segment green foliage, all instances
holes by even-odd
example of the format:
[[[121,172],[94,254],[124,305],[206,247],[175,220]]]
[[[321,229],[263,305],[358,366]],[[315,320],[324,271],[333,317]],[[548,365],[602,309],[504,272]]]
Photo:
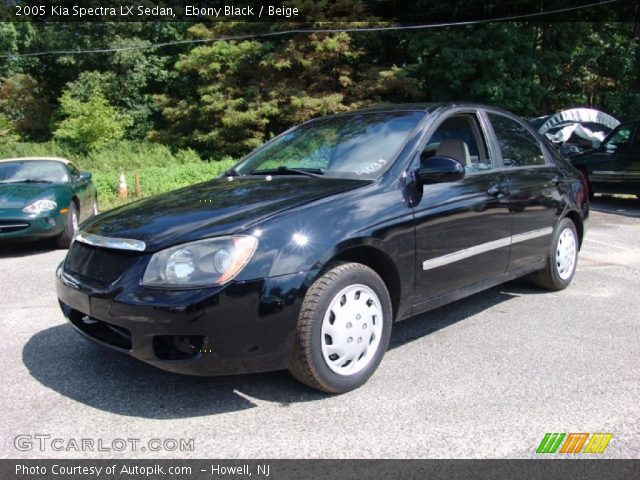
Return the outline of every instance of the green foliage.
[[[381,100],[383,95],[403,74],[396,71],[386,77],[380,74],[384,69],[366,64],[365,50],[355,46],[352,36],[346,33],[282,36],[271,40],[218,41],[194,48],[176,63],[176,69],[193,88],[180,91],[180,96],[161,95],[156,98],[167,121],[166,127],[153,133],[151,138],[168,143],[191,146],[208,155],[223,154],[239,155],[247,152],[293,124],[302,122],[316,116],[348,110]],[[206,38],[221,34],[235,26],[226,24],[217,24],[209,30],[201,25],[191,28],[192,36]],[[369,76],[382,81],[386,86],[380,87],[369,81],[369,89],[360,88]],[[239,31],[244,25],[234,27]]]
[[[7,144],[12,144],[18,141],[19,137],[16,133],[13,127],[11,120],[6,117],[3,113],[0,113],[0,145]]]
[[[421,30],[350,33],[305,33],[232,41],[208,41],[216,37],[280,31],[292,28],[290,23],[213,22],[205,24],[158,22],[0,23],[0,52],[12,54],[26,51],[125,48],[118,52],[72,55],[0,58],[0,144],[57,138],[75,153],[99,152],[116,139],[147,140],[177,149],[191,148],[207,159],[227,155],[238,157],[293,125],[317,116],[388,102],[475,101],[497,105],[524,116],[537,116],[576,106],[594,106],[624,120],[640,118],[640,24],[637,15],[624,22],[548,22],[502,22]],[[301,1],[299,6],[310,16],[320,11],[331,21],[331,28],[388,25],[375,19],[384,6],[367,0]],[[431,10],[482,13],[474,2],[434,7],[431,2],[421,0],[408,4],[407,20]],[[203,39],[202,43],[149,48],[154,43]],[[310,24],[310,28],[327,28],[324,24]],[[347,21],[357,16],[362,22]]]
[[[4,119],[11,131],[17,135],[29,138],[41,138],[46,133],[51,112],[51,106],[43,95],[41,87],[31,75],[19,73],[0,79],[0,114]]]
[[[65,145],[54,141],[40,143],[30,142],[12,142],[0,146],[0,158],[38,156],[55,156],[65,158],[74,162],[79,169],[92,171],[96,170],[117,172],[142,170],[149,167],[167,167],[175,165],[197,164],[203,160],[193,149],[181,149],[174,152],[165,146],[148,142],[128,141],[121,141],[107,148],[83,154]],[[228,156],[221,159],[227,160]]]
[[[201,162],[191,162],[183,164],[177,164],[161,167],[148,167],[135,172],[125,172],[130,197],[123,199],[118,197],[119,172],[115,171],[96,171],[92,177],[99,192],[99,204],[102,211],[127,203],[135,200],[135,185],[134,174],[139,173],[141,189],[140,198],[158,194],[213,179],[221,174],[233,165],[234,161],[229,158],[221,161]]]
[[[127,116],[119,113],[115,108],[110,105],[100,89],[95,88],[86,99],[74,97],[70,91],[64,93],[60,100],[61,112],[66,118],[59,123],[53,135],[56,139],[67,143],[83,152],[96,150],[122,138],[125,134],[127,128],[131,123],[131,119]]]

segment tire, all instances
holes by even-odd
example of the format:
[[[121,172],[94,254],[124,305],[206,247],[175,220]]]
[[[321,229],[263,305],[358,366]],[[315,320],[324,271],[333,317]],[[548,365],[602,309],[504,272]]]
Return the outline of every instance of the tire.
[[[586,190],[587,197],[589,201],[593,201],[595,197],[595,194],[593,190],[587,173],[586,170],[580,169],[579,170],[583,178],[583,182],[587,191]]]
[[[554,232],[549,253],[546,260],[546,267],[533,274],[533,279],[538,286],[545,289],[553,291],[557,291],[565,289],[571,282],[574,276],[577,264],[578,256],[578,235],[574,224],[569,218],[563,218],[558,224]]]
[[[92,205],[92,216],[97,216],[99,213],[98,205],[97,196],[95,196]]]
[[[67,217],[67,224],[63,232],[56,238],[56,242],[59,248],[69,248],[70,245],[78,229],[78,210],[74,202],[72,201],[68,208]]]
[[[294,377],[309,387],[328,393],[344,393],[363,385],[377,369],[388,346],[392,322],[392,308],[389,293],[382,279],[369,267],[356,263],[339,263],[332,266],[311,285],[304,298],[298,322],[293,356],[289,368]]]

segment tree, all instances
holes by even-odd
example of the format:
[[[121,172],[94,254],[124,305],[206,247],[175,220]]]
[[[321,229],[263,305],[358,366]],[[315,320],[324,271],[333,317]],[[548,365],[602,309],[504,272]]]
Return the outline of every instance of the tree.
[[[366,60],[366,48],[356,45],[350,33],[320,33],[275,37],[269,40],[217,41],[205,46],[198,46],[179,59],[175,66],[182,80],[182,88],[169,95],[156,96],[166,121],[165,128],[157,130],[151,138],[170,144],[193,147],[212,156],[227,154],[236,156],[245,153],[293,124],[302,122],[316,116],[354,109],[382,101],[389,97],[406,100],[415,98],[416,82],[403,71],[393,65],[377,65]],[[191,34],[197,38],[211,38],[215,36],[246,33],[247,24],[221,23],[209,28],[199,24],[191,29]],[[285,28],[273,23],[269,28]]]
[[[123,138],[131,122],[130,118],[120,113],[108,103],[101,90],[94,89],[86,101],[76,98],[68,91],[64,93],[60,100],[61,106],[61,112],[66,118],[61,121],[54,133],[54,138],[68,143],[73,147],[85,152],[102,148],[112,142]]]
[[[41,87],[32,76],[25,74],[15,74],[0,80],[0,114],[4,119],[5,126],[18,135],[30,139],[40,139],[47,135],[52,108],[43,93]]]

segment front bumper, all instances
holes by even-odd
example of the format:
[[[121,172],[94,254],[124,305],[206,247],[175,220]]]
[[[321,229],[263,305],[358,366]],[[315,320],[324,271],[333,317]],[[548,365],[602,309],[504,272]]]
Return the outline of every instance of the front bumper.
[[[258,372],[284,369],[288,367],[293,349],[298,315],[306,288],[313,276],[312,271],[246,282],[232,282],[222,287],[192,290],[165,290],[144,288],[138,283],[117,282],[106,288],[98,288],[67,273],[61,264],[57,271],[56,290],[63,313],[76,330],[89,339],[167,371],[196,375],[213,375]]]
[[[2,209],[0,212],[0,241],[4,241],[9,242],[13,241],[36,240],[56,236],[63,232],[67,224],[67,214],[62,214],[57,210],[50,211],[35,215],[26,214],[19,209]]]

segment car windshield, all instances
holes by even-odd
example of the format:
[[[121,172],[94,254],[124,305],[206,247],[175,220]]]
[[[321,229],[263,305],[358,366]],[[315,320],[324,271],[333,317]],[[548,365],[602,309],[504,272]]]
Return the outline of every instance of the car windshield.
[[[241,175],[262,174],[318,175],[371,179],[377,178],[390,166],[411,132],[425,115],[425,112],[411,111],[398,111],[396,112],[372,112],[344,115],[317,120],[300,126],[278,137],[252,153],[234,167],[232,173]]]
[[[64,164],[57,161],[48,161],[18,160],[20,161],[0,162],[0,183],[28,183],[32,182],[61,183],[65,183],[69,181],[69,174]]]

